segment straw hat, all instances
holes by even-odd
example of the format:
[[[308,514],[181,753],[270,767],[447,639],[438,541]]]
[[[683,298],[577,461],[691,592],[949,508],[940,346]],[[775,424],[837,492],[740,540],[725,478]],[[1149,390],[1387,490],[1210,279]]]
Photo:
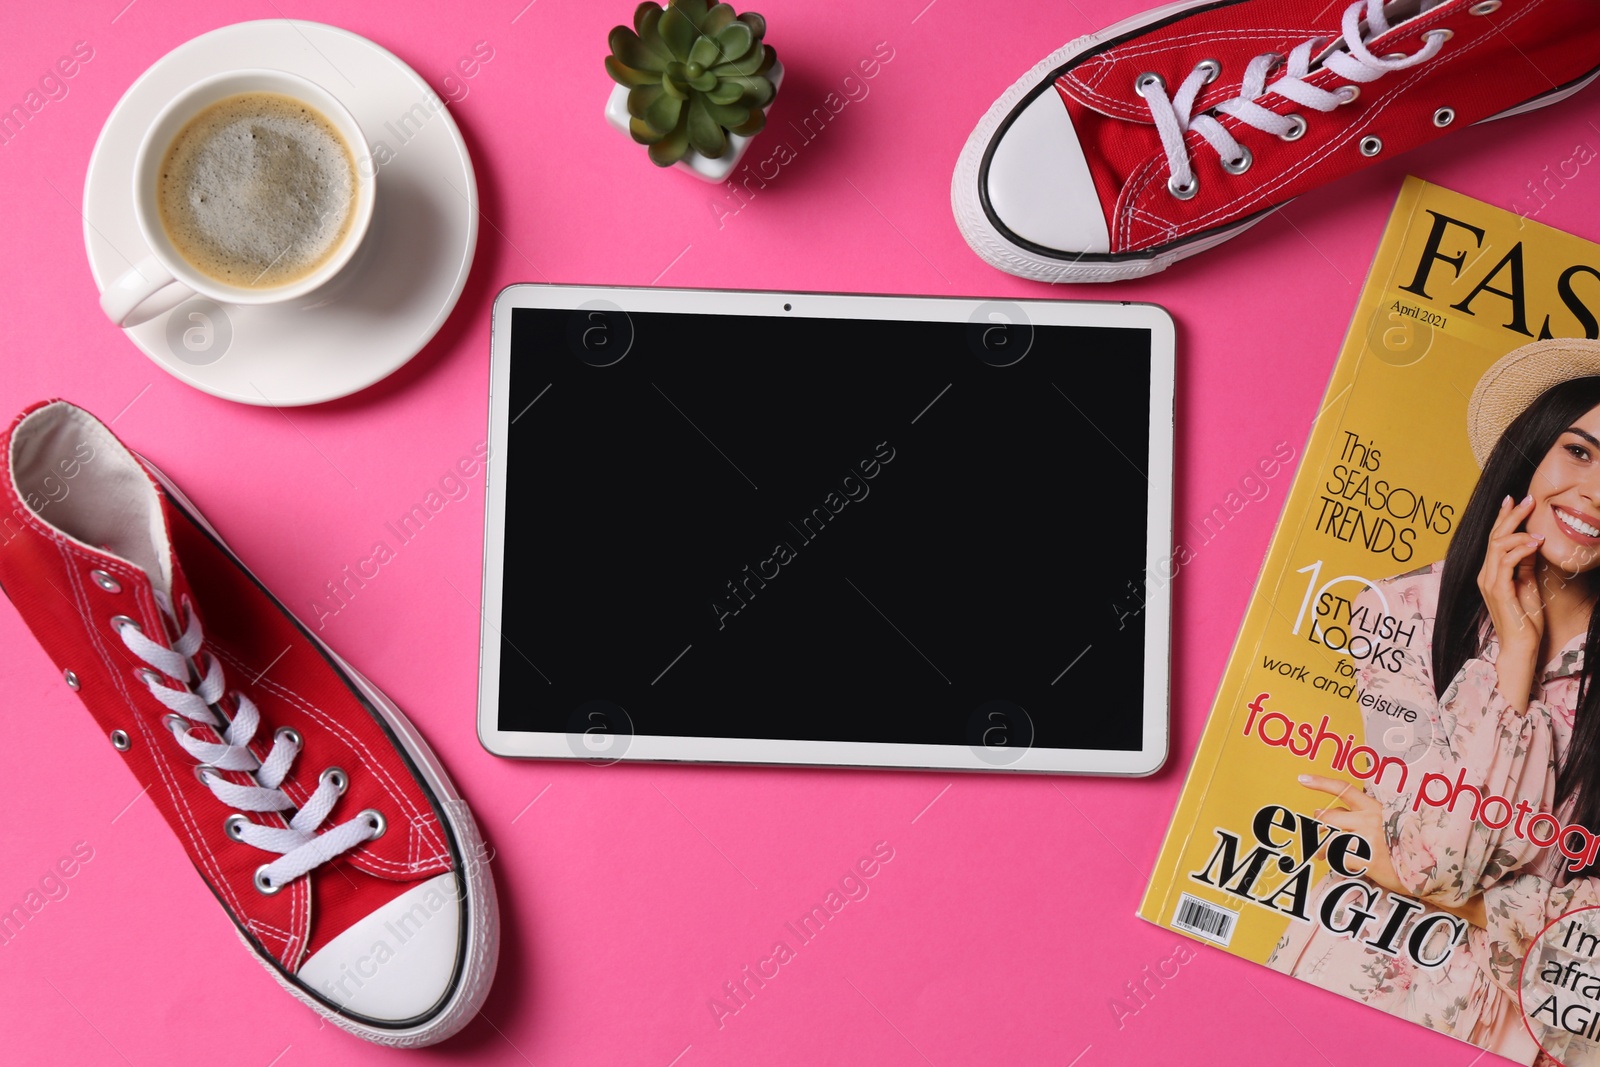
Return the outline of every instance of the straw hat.
[[[1600,341],[1568,338],[1556,338],[1533,342],[1511,352],[1492,365],[1479,380],[1470,398],[1468,412],[1468,433],[1471,449],[1480,468],[1484,466],[1495,444],[1509,424],[1548,388],[1579,377],[1600,376]]]

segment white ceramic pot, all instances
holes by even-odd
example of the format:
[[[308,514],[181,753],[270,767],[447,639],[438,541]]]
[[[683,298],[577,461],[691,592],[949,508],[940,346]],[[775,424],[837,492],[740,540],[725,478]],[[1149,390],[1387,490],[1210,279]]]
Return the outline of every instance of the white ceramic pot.
[[[674,166],[708,182],[721,183],[735,170],[754,138],[729,133],[729,149],[719,158],[713,159],[702,156],[691,147],[684,157]],[[614,86],[607,102],[605,112],[607,121],[636,147],[629,129],[630,116],[627,109],[628,87],[619,84]],[[784,74],[782,62],[775,62],[768,75],[774,87],[774,102]],[[770,102],[762,111],[770,113]]]

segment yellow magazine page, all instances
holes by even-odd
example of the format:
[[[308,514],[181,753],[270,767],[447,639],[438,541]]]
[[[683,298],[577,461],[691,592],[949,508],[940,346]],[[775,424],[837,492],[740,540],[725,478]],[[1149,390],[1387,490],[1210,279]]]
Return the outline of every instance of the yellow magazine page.
[[[1585,648],[1600,577],[1600,341],[1600,247],[1414,178],[1403,186],[1336,364],[1139,914],[1150,921],[1527,1064],[1545,1047],[1565,1063],[1600,1062],[1600,957],[1600,838],[1582,827],[1600,824],[1600,777],[1584,802],[1582,768],[1600,769],[1600,729],[1581,731]]]

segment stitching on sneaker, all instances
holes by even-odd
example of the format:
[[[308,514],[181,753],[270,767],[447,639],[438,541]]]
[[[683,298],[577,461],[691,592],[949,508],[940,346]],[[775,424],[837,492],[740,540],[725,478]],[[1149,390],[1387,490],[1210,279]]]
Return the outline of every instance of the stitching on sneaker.
[[[1179,231],[1185,235],[1202,231],[1208,221],[1226,215],[1248,214],[1251,205],[1270,204],[1271,195],[1294,180],[1317,163],[1350,144],[1356,137],[1354,129],[1343,138],[1331,141],[1289,168],[1267,185],[1256,188],[1250,194],[1183,223]],[[1411,76],[1380,97],[1378,105],[1368,113],[1365,125],[1369,126],[1418,81],[1493,39],[1501,32],[1543,5],[1545,0],[1533,1],[1476,39],[1439,57],[1428,67],[1404,71]],[[1448,18],[1447,4],[1427,14],[1393,28],[1392,33],[1404,29],[1423,32]],[[1136,243],[1132,236],[1131,225],[1124,227],[1125,220],[1119,218],[1119,233],[1126,234],[1123,245],[1113,251],[1137,251],[1148,247],[1156,235],[1141,235]],[[1130,178],[1119,198],[1118,213],[1122,214],[1125,202],[1130,205],[1147,191],[1152,183],[1146,178],[1136,191]],[[1321,76],[1323,80],[1339,80],[1336,75],[1326,76],[1327,68],[1320,68],[1312,77]],[[1164,155],[1158,152],[1152,161],[1164,161]],[[1195,135],[1197,144],[1204,142]],[[1426,27],[1418,22],[1431,22]],[[1224,116],[1225,123],[1232,116]]]
[[[247,921],[245,925],[260,940],[264,942],[269,940],[281,943],[281,952],[287,952],[290,935],[266,924],[252,919]]]
[[[100,657],[107,675],[122,698],[141,737],[150,748],[152,761],[172,803],[172,809],[179,817],[183,833],[190,843],[192,852],[205,866],[203,873],[211,884],[216,885],[233,913],[242,918],[247,915],[226,878],[222,876],[216,856],[203,836],[198,836],[198,822],[171,772],[164,752],[135,706],[120,672],[108,654],[107,647],[88,612],[81,582],[77,573],[80,563],[59,538],[49,537],[49,541],[57,550],[74,593],[74,605],[78,611],[91,645]]]
[[[425,866],[431,866],[439,861],[449,859],[446,842],[437,819],[430,811],[414,820],[414,826],[417,832],[413,835],[413,857],[412,861],[414,868],[421,869]],[[421,855],[424,836],[438,848],[445,851],[437,852],[429,856]]]
[[[311,915],[310,878],[297,878],[289,886],[291,894],[291,933],[295,935],[285,949],[282,960],[286,968],[297,969],[309,944]],[[299,931],[304,931],[303,938]]]
[[[272,680],[263,677],[256,681],[256,685],[265,686],[276,692],[284,699],[301,707],[307,715],[345,742],[347,748],[361,755],[365,767],[379,779],[386,793],[405,813],[407,826],[411,825],[419,813],[418,809],[402,791],[388,771],[375,757],[362,739],[352,733],[329,714],[291,690]],[[349,853],[353,863],[358,856],[374,866],[417,874],[417,868],[410,864],[389,860],[375,854],[367,847],[361,846]],[[211,650],[221,658],[242,671],[249,672],[242,661],[229,650],[213,643]]]
[[[245,925],[268,932],[279,939],[286,941],[293,936],[291,933],[264,921],[257,919],[251,919]]]
[[[193,851],[204,863],[203,873],[209,883],[217,887],[233,915],[248,922],[254,921],[236,893],[208,839],[200,829],[197,817],[179,785],[181,772],[175,772],[160,738],[139,711],[126,681],[88,609],[88,601],[79,571],[85,562],[106,563],[127,580],[145,615],[160,613],[150,594],[144,573],[114,560],[102,560],[98,557],[78,559],[79,549],[57,537],[48,537],[63,559],[64,568],[75,595],[74,603],[87,634],[116,690],[121,697],[140,736],[151,752],[151,757]],[[291,922],[296,901],[297,894],[291,897]]]
[[[1353,130],[1345,138],[1330,142],[1286,171],[1270,185],[1256,190],[1243,202],[1247,204],[1258,202],[1294,179],[1316,163],[1351,143],[1355,137]],[[1411,76],[1388,93],[1381,95],[1379,105],[1367,114],[1367,127],[1388,109],[1412,86],[1430,73],[1429,68],[1417,68],[1410,72]],[[1467,54],[1494,38],[1496,31],[1492,31],[1438,58],[1436,69]],[[1541,6],[1545,0],[1533,0],[1528,5],[1500,23],[1496,30],[1503,30]],[[1213,217],[1232,212],[1234,208],[1214,209],[1184,225],[1193,227]],[[1444,21],[1442,15],[1433,21]]]
[[[1057,78],[1057,83],[1065,82],[1069,88],[1082,87],[1083,93],[1073,95],[1084,105],[1118,118],[1124,118],[1138,121],[1143,115],[1143,122],[1148,126],[1148,110],[1141,101],[1130,101],[1100,92],[1099,86],[1115,69],[1122,60],[1157,54],[1163,51],[1181,51],[1184,46],[1177,43],[1201,39],[1212,40],[1217,37],[1217,31],[1205,33],[1193,33],[1170,39],[1161,45],[1144,51],[1132,50],[1125,52],[1117,50],[1095,56]],[[1229,31],[1230,39],[1282,42],[1300,34],[1302,38],[1315,34],[1315,30],[1257,30]],[[1092,65],[1099,69],[1099,75],[1093,83],[1087,83],[1075,75],[1077,71]],[[1239,80],[1224,84],[1238,85]]]
[[[1149,179],[1154,169],[1165,164],[1165,154],[1159,151],[1146,160],[1141,167],[1132,172],[1124,184],[1116,205],[1117,229],[1116,242],[1113,246],[1113,251],[1129,250],[1132,245],[1131,229],[1133,209],[1149,183]]]

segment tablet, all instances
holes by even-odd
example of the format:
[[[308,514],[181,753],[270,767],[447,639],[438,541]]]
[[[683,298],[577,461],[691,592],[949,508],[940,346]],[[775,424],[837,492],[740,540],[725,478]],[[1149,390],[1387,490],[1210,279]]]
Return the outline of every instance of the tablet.
[[[1154,305],[520,285],[503,290],[494,306],[478,734],[489,752],[512,757],[760,763],[1139,775],[1156,770],[1167,755],[1175,332],[1169,315]]]

